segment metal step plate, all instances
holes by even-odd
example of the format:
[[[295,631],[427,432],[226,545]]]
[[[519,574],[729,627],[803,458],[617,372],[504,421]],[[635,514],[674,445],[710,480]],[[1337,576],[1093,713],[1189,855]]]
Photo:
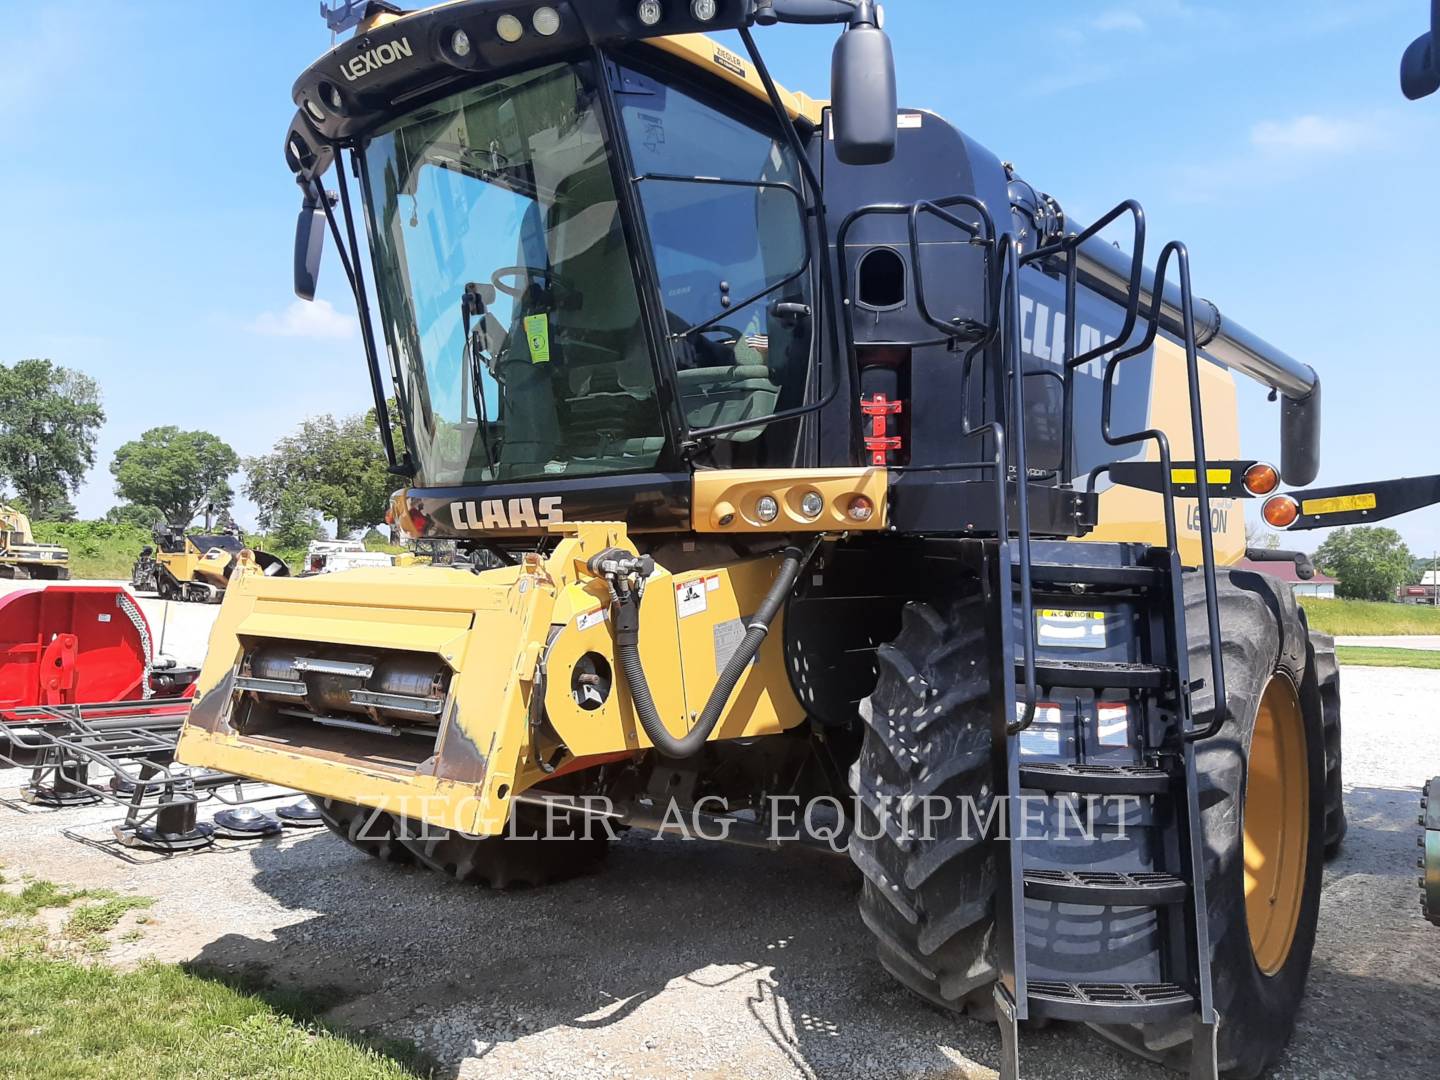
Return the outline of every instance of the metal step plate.
[[[1024,893],[1027,898],[1080,905],[1139,907],[1183,903],[1190,894],[1189,883],[1174,875],[1161,872],[1072,871],[1057,869],[1025,869],[1024,874]]]
[[[1190,1015],[1196,1011],[1193,996],[1174,983],[1071,983],[1031,980],[1028,984],[1029,1016],[1069,1021],[1107,1023],[1148,1023]]]

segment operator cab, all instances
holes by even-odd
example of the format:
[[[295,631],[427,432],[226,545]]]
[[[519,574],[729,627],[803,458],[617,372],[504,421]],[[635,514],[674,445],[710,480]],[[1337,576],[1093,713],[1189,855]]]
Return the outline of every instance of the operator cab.
[[[344,261],[368,325],[355,222],[366,226],[379,326],[392,364],[387,378],[366,328],[379,416],[395,407],[405,446],[391,453],[396,473],[410,477],[427,535],[465,535],[466,514],[435,509],[485,497],[566,493],[568,517],[626,517],[638,503],[652,508],[656,527],[683,528],[690,509],[689,479],[696,471],[860,467],[853,392],[825,287],[826,236],[818,207],[822,109],[816,102],[767,86],[763,67],[689,31],[745,27],[756,19],[754,0],[720,0],[703,21],[681,4],[656,23],[637,24],[633,2],[531,9],[507,0],[462,0],[413,13],[370,2],[356,36],[317,62],[296,84],[297,116],[287,139],[287,157],[308,199],[297,238],[297,292],[312,295],[322,228],[343,241],[336,199],[318,187],[336,156],[349,152],[359,193],[353,208],[344,168],[335,170],[350,248]],[[544,532],[544,515],[522,509],[510,536]],[[834,21],[875,23],[872,7],[841,4]],[[893,108],[864,147],[895,138]],[[853,119],[837,112],[829,129],[845,147]]]

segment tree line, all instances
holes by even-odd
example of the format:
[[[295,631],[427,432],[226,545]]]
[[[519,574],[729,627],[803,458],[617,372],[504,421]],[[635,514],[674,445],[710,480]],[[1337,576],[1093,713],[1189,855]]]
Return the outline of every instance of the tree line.
[[[395,478],[388,473],[373,411],[343,418],[326,415],[306,419],[267,454],[244,458],[215,434],[171,425],[152,428],[117,449],[109,467],[120,502],[105,515],[108,521],[151,528],[164,524],[184,528],[204,514],[217,526],[229,524],[235,498],[234,479],[240,474],[242,491],[257,506],[258,524],[278,548],[296,548],[324,535],[323,521],[330,520],[339,538],[383,520]],[[95,442],[106,419],[97,383],[91,377],[41,358],[0,366],[0,500],[21,506],[34,520],[67,521],[77,516],[71,499],[96,461]]]

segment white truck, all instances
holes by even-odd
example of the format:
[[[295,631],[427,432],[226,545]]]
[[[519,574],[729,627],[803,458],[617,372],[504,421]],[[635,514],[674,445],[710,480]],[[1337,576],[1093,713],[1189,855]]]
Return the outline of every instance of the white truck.
[[[308,575],[335,572],[359,568],[392,567],[395,563],[396,556],[387,553],[367,551],[362,541],[353,540],[318,540],[311,543],[308,549],[304,573]]]

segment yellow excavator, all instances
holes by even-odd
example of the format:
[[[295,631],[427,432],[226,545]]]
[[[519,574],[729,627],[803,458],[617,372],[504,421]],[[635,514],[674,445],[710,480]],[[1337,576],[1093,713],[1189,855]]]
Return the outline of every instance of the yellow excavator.
[[[70,578],[69,551],[61,545],[35,542],[29,518],[17,508],[0,504],[0,579],[19,579],[64,580]]]

